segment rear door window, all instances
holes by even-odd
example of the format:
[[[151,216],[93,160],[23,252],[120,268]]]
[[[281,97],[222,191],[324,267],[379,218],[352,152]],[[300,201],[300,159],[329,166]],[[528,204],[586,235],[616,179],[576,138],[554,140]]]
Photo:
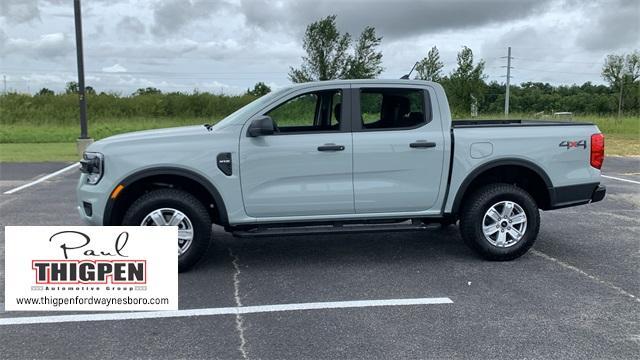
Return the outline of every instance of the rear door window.
[[[415,128],[427,122],[427,115],[424,95],[424,91],[419,89],[367,89],[361,89],[360,96],[360,103],[362,130]]]

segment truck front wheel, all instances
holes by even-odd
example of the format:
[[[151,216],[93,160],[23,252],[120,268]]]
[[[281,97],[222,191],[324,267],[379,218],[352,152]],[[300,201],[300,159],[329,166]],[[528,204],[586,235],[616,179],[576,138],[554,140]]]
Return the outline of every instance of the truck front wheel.
[[[138,226],[178,226],[178,266],[180,272],[185,271],[197,263],[205,254],[209,246],[212,230],[212,223],[209,214],[204,206],[199,200],[189,193],[178,189],[159,189],[147,193],[136,199],[126,212],[122,221],[123,225]]]
[[[484,186],[475,191],[468,200],[463,209],[460,218],[460,231],[463,239],[467,245],[486,259],[502,261],[515,259],[528,251],[535,241],[539,230],[540,219],[537,204],[530,194],[515,185],[499,183]]]

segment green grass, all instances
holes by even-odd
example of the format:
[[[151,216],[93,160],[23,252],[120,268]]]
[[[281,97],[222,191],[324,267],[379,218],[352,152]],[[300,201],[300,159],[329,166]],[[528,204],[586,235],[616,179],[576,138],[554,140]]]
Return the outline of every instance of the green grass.
[[[597,125],[604,134],[615,134],[626,135],[630,137],[635,137],[636,139],[640,139],[640,115],[632,116],[623,116],[619,118],[615,116],[585,115],[577,115],[570,118],[561,117],[555,118],[536,118],[526,114],[510,114],[508,118],[511,119],[534,119],[539,120],[587,122],[591,122]],[[500,114],[489,115],[483,114],[478,117],[479,120],[490,119],[500,119],[504,118],[504,115]]]
[[[75,143],[0,143],[0,162],[38,162],[61,161],[76,161],[80,158],[76,153],[76,148]]]
[[[627,137],[623,135],[616,134],[612,134],[608,135],[605,134],[605,152],[607,156],[640,156],[640,141],[637,137],[635,138]]]
[[[151,118],[211,118],[220,119],[254,100],[254,96],[231,96],[206,93],[195,92],[188,94],[174,93],[145,95],[141,96],[121,96],[113,94],[87,94],[87,110],[88,118],[92,121],[103,119],[133,119],[142,117]],[[4,125],[14,124],[47,125],[76,125],[79,117],[78,108],[78,97],[74,94],[65,94],[38,96],[26,94],[9,93],[0,97],[0,118]]]
[[[30,125],[24,122],[9,124],[1,124],[0,129],[0,162],[45,161],[61,161],[76,160],[75,147],[75,141],[78,136],[79,129],[77,125],[48,124]],[[592,115],[574,117],[573,121],[585,121],[594,122],[606,136],[606,155],[635,156],[640,155],[640,116],[628,116],[620,118]],[[208,123],[213,123],[218,121],[210,118],[188,118],[166,117],[162,118],[142,117],[133,117],[129,118],[102,118],[90,120],[89,127],[90,135],[97,140],[117,134],[140,130]],[[482,115],[480,119],[500,119],[503,115]],[[532,118],[526,115],[516,114],[509,118]]]
[[[74,161],[79,159],[76,153],[75,142],[64,142],[62,143],[0,143],[0,162],[35,162],[58,161]],[[607,156],[635,156],[640,155],[640,141],[615,134],[606,136],[606,152]]]
[[[115,118],[99,119],[89,122],[89,132],[92,137],[97,140],[113,135],[135,131],[160,128],[200,124],[215,122],[218,120],[199,118],[155,118],[133,117],[135,118],[119,119]],[[44,143],[67,142],[75,142],[79,135],[79,124],[69,125],[51,124],[37,125],[21,124],[9,124],[0,126],[0,143]]]
[[[640,156],[640,116],[624,116],[619,118],[614,116],[584,115],[579,115],[572,118],[541,118],[538,120],[553,120],[564,121],[591,122],[597,125],[600,130],[605,136],[605,151],[607,156]],[[523,114],[510,114],[509,119],[532,119],[531,115]],[[500,114],[498,115],[483,115],[479,116],[479,120],[488,119],[500,119],[504,116]]]

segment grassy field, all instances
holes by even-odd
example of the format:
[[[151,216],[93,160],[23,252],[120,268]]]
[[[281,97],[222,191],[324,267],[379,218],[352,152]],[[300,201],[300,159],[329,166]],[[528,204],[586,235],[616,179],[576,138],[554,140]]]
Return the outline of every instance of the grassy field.
[[[66,142],[62,143],[0,143],[0,162],[39,162],[62,161],[78,161],[79,157],[76,153],[76,146],[74,142]]]
[[[0,126],[0,162],[72,161],[78,158],[75,152],[75,140],[78,136],[78,126],[53,122],[48,124],[31,125],[21,122],[9,124],[5,123]],[[593,122],[597,124],[606,137],[606,149],[607,155],[640,155],[640,117],[624,117],[620,119],[612,117],[593,116],[577,116],[572,120]],[[218,121],[210,118],[178,118],[168,117],[160,118],[138,117],[128,118],[100,118],[90,121],[89,127],[90,135],[97,140],[113,135],[139,130],[208,123]],[[501,118],[503,115],[484,115],[480,118]],[[516,114],[511,118],[528,118],[528,115]]]
[[[0,126],[0,144],[13,143],[50,143],[75,142],[79,135],[79,124],[53,124],[32,125],[21,123],[19,124],[9,124]],[[97,140],[113,135],[135,131],[198,124],[203,124],[209,122],[216,122],[209,119],[197,118],[152,118],[135,117],[126,119],[112,118],[98,119],[89,123],[89,130],[91,137]]]

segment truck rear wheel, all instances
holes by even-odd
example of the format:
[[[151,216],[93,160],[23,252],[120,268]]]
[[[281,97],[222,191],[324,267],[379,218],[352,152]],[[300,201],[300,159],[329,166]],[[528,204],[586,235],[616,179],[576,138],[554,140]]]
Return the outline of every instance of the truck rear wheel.
[[[537,204],[530,194],[515,185],[499,183],[485,186],[475,191],[468,200],[462,211],[460,218],[460,231],[463,239],[467,245],[486,259],[500,261],[511,260],[519,257],[528,251],[535,241],[539,230],[540,219]]]
[[[210,244],[212,223],[209,214],[203,204],[188,192],[175,189],[158,189],[143,195],[135,201],[126,212],[123,221],[123,225],[138,226],[178,226],[178,266],[180,272],[186,271],[197,263],[205,254]]]

